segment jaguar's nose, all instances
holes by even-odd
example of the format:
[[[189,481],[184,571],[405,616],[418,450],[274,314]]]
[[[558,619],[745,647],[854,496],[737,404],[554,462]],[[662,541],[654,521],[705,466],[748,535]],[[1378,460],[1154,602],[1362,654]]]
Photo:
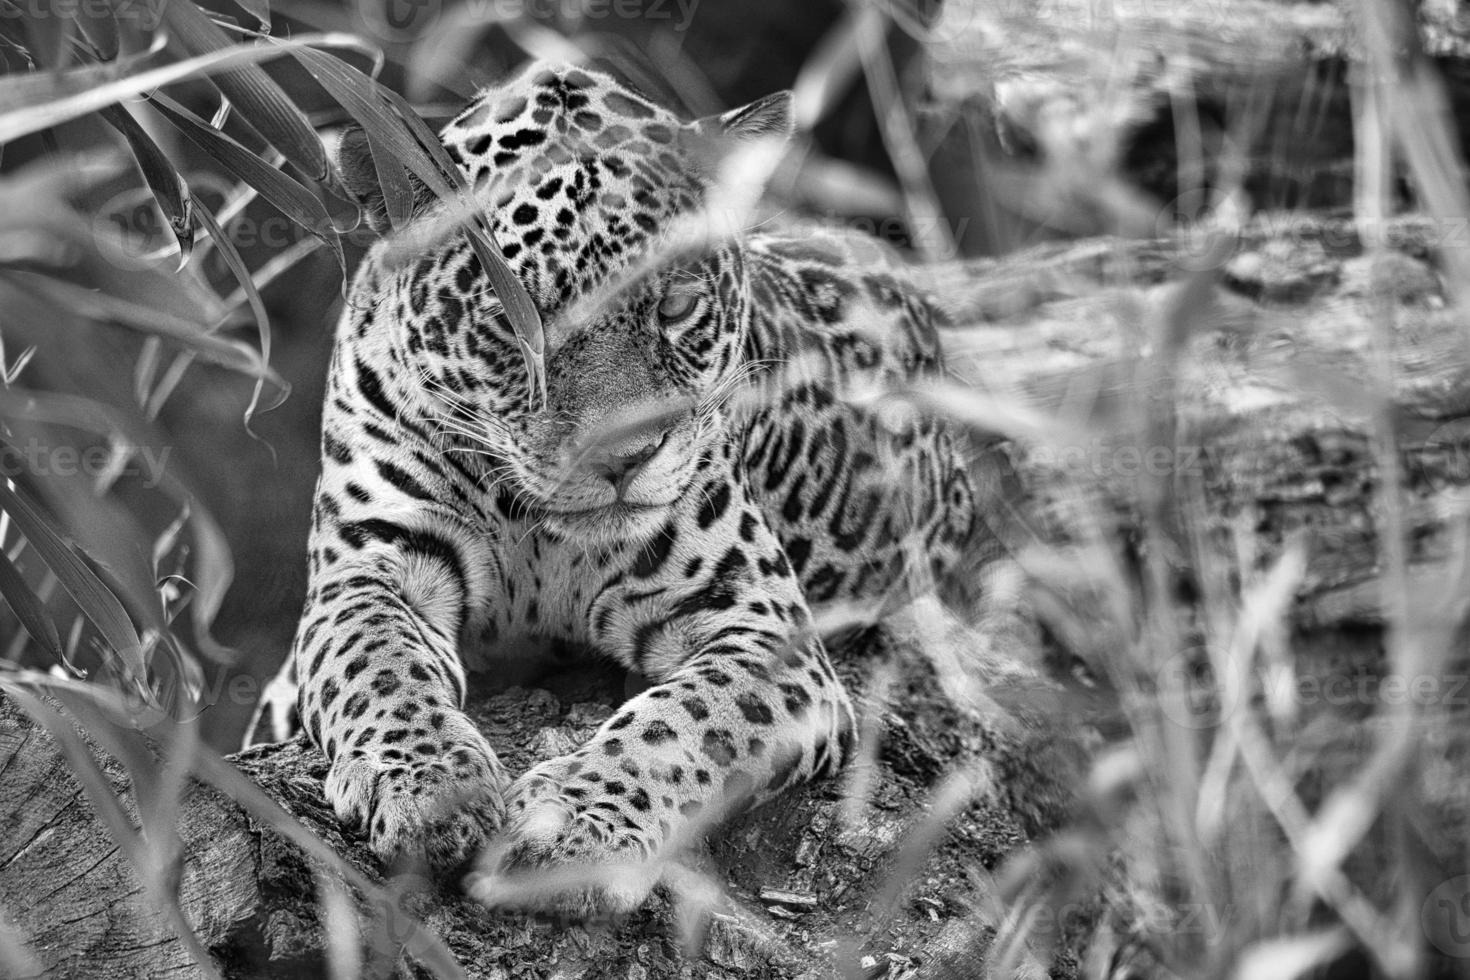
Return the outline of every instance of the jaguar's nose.
[[[664,445],[667,439],[667,432],[662,437],[652,441],[643,447],[628,453],[607,452],[594,454],[588,458],[585,465],[590,472],[606,480],[621,493],[642,468]]]

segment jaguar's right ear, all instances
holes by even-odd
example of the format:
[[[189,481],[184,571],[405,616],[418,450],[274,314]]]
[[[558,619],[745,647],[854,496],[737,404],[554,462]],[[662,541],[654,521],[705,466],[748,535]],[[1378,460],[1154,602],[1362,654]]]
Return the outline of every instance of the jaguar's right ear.
[[[346,128],[334,144],[333,161],[343,186],[362,210],[367,223],[382,236],[393,231],[378,170],[367,135],[361,127],[353,125]],[[410,215],[416,214],[432,204],[434,196],[431,190],[395,160],[386,160],[385,165],[395,167],[407,182],[412,196]]]

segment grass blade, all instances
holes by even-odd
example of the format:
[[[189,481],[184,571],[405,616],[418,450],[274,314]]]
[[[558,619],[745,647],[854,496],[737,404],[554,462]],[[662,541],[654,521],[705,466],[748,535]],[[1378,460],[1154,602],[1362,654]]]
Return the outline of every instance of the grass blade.
[[[195,196],[193,206],[210,235],[215,245],[243,292],[257,326],[261,364],[268,368],[271,349],[271,331],[266,310],[252,277],[251,271],[212,213]],[[258,376],[245,412],[246,425],[255,413],[265,381],[264,376]]]
[[[76,119],[121,101],[153,92],[161,87],[187,79],[212,75],[243,65],[261,62],[309,46],[359,48],[362,42],[352,34],[332,33],[306,35],[267,46],[240,45],[153,68],[142,68],[149,58],[143,55],[125,62],[86,66],[59,72],[33,72],[0,77],[0,144]]]

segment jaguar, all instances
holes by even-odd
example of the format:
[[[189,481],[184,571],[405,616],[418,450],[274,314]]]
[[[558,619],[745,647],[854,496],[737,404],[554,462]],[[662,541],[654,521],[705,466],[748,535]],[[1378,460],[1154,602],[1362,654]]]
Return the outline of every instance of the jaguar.
[[[324,791],[337,816],[387,862],[416,860],[447,876],[479,858],[478,897],[578,917],[634,910],[658,882],[660,864],[727,815],[838,768],[854,752],[854,714],[811,611],[833,601],[869,605],[942,577],[958,563],[978,519],[962,434],[883,395],[942,376],[939,305],[860,234],[795,221],[730,219],[732,159],[793,136],[792,94],[784,91],[720,114],[689,121],[614,75],[582,66],[539,63],[477,95],[438,135],[476,195],[475,211],[546,326],[538,373],[465,232],[440,234],[405,262],[367,137],[351,129],[337,142],[336,169],[382,238],[367,252],[349,290],[329,369],[309,552],[309,591],[291,654],[256,715],[279,738],[301,727],[330,761]],[[574,642],[602,653],[647,682],[579,748],[513,775],[462,711],[469,679],[535,642]],[[449,207],[417,186],[410,228],[444,218]],[[730,228],[690,236],[690,218],[723,212]],[[529,876],[551,883],[526,899],[510,885]]]

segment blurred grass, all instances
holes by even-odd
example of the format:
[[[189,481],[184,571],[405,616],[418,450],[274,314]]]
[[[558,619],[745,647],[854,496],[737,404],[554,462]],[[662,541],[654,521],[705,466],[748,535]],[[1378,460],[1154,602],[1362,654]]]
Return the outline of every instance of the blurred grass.
[[[328,38],[309,66],[333,79],[325,89],[231,12],[171,3],[168,46],[155,52],[152,25],[45,16],[0,19],[0,131],[10,134],[0,173],[0,296],[6,442],[44,447],[51,471],[6,472],[0,589],[11,610],[3,686],[59,732],[44,693],[105,729],[77,677],[137,698],[197,772],[230,783],[208,746],[232,746],[263,679],[286,652],[305,587],[304,540],[317,451],[317,415],[341,273],[362,244],[344,235],[352,216],[323,167],[316,127],[358,117],[402,161],[434,165],[400,108],[365,80],[361,9],[311,3],[273,11],[272,35]],[[639,22],[476,22],[465,4],[384,38],[386,82],[426,106],[453,107],[475,82],[531,51],[566,46],[625,57],[703,109],[795,83],[809,138],[771,187],[777,205],[849,222],[893,220],[896,241],[924,259],[1007,251],[1045,239],[1095,233],[1150,235],[1206,217],[1225,226],[1265,199],[1342,206],[1370,224],[1409,203],[1446,222],[1469,218],[1454,113],[1404,8],[1387,0],[1362,0],[1354,15],[1378,27],[1353,71],[1348,133],[1308,128],[1313,146],[1348,147],[1351,198],[1333,197],[1339,185],[1289,172],[1272,191],[1268,171],[1292,150],[1269,124],[1292,97],[1297,118],[1343,118],[1322,92],[1267,92],[1279,61],[1235,67],[1245,86],[1223,94],[1148,75],[1159,57],[1228,61],[1242,41],[1215,18],[1234,5],[1183,5],[1185,23],[1098,13],[1063,38],[1066,11],[950,3],[936,22],[904,8],[762,5],[760,14],[703,11],[683,40]],[[1162,976],[1298,976],[1361,957],[1380,976],[1421,976],[1431,963],[1414,897],[1428,890],[1410,823],[1423,732],[1445,723],[1404,705],[1373,719],[1374,747],[1353,772],[1331,768],[1310,724],[1260,696],[1262,672],[1299,670],[1288,618],[1305,557],[1297,546],[1265,564],[1243,544],[1229,567],[1205,544],[1208,506],[1200,491],[1161,472],[1134,487],[1141,526],[1122,529],[1079,484],[1071,549],[1035,542],[1015,556],[1049,626],[1105,684],[1123,724],[1096,759],[1078,820],[997,872],[996,975],[1041,972],[1049,947],[1037,910],[1098,893],[1109,903],[1087,970],[1101,977],[1126,959]],[[1375,410],[1389,669],[1408,677],[1440,674],[1460,642],[1412,621],[1385,357],[1367,398]],[[1211,274],[1185,271],[1175,304],[1147,323],[1150,355],[1126,366],[1124,416],[1140,446],[1178,445],[1173,388],[1189,338],[1209,323]],[[1017,397],[954,387],[925,403],[969,426],[1064,448],[1087,432],[1087,418],[1044,418]],[[171,785],[144,779],[145,865],[168,867]],[[915,830],[901,873],[984,779],[963,772],[938,795],[933,823]],[[105,463],[75,476],[53,473],[59,447],[97,448]],[[934,651],[956,691],[976,688],[963,648]],[[183,72],[152,104],[131,98],[145,69]],[[1181,601],[1178,567],[1193,569],[1199,596]],[[83,780],[122,841],[131,830]],[[176,450],[162,471],[151,470],[143,448]],[[107,743],[144,774],[122,731]],[[1012,75],[983,56],[1010,44]],[[1167,126],[1138,114],[1165,96]],[[1320,770],[1336,778],[1307,795],[1300,784]],[[167,881],[149,875],[150,892],[168,909]],[[1389,884],[1383,892],[1364,887],[1363,863]],[[279,238],[245,241],[245,227],[278,229]],[[1470,281],[1451,250],[1451,286]],[[1192,915],[1204,926],[1159,929]],[[970,643],[960,630],[929,642]],[[1181,735],[1179,719],[1205,717]]]

